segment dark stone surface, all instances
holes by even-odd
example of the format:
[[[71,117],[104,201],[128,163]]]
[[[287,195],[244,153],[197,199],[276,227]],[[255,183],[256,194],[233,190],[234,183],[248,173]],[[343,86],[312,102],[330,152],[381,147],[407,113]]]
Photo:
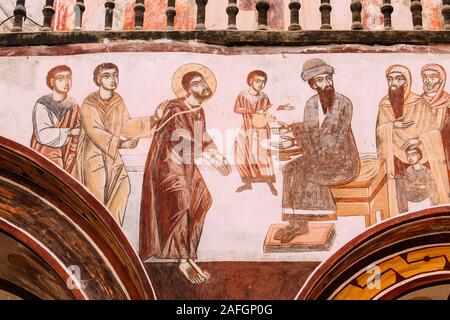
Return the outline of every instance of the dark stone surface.
[[[403,44],[422,45],[439,44],[450,44],[450,31],[349,31],[318,30],[314,31],[297,31],[293,32],[281,31],[233,31],[212,30],[208,31],[88,31],[58,32],[34,32],[0,33],[0,47],[19,46],[29,46],[56,45],[84,43],[102,43],[106,41],[137,40],[152,41],[164,39],[183,42],[194,41],[201,43],[228,46],[296,46],[342,44],[388,45]]]

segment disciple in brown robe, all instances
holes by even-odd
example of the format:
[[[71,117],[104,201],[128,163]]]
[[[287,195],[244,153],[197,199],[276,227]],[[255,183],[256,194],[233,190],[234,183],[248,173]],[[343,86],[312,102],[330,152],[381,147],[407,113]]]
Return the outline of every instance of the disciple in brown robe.
[[[386,72],[387,75],[394,72],[401,73],[406,79],[406,83],[404,89],[404,102],[402,115],[396,117],[388,95],[384,97],[380,103],[376,129],[377,137],[377,148],[378,158],[386,160],[387,181],[389,204],[389,212],[390,216],[395,216],[399,214],[397,190],[397,177],[403,175],[405,168],[408,163],[407,156],[403,148],[404,144],[410,139],[418,139],[422,142],[419,147],[421,149],[423,156],[420,162],[429,166],[437,188],[439,196],[439,204],[449,203],[449,184],[448,175],[441,135],[439,125],[436,117],[427,101],[420,96],[411,91],[412,78],[410,72],[406,67],[399,65],[393,65]],[[413,125],[407,128],[394,128],[394,122],[401,118],[403,122],[414,121]]]
[[[130,190],[130,184],[128,175],[119,151],[122,136],[130,139],[140,136],[144,137],[146,133],[150,136],[151,124],[150,117],[131,118],[122,98],[115,92],[109,101],[101,100],[98,92],[94,92],[85,99],[81,108],[81,131],[77,158],[80,181],[107,207],[117,223],[122,224]]]
[[[261,141],[270,139],[270,129],[268,125],[262,128],[255,128],[252,122],[252,116],[259,111],[266,111],[272,106],[269,99],[263,92],[258,96],[251,96],[246,90],[237,97],[234,109],[234,112],[242,114],[244,122],[234,145],[234,155],[237,168],[244,183],[261,182],[275,182],[275,177],[273,168],[273,164],[271,156],[271,151],[261,146]]]
[[[348,183],[355,179],[359,172],[360,165],[359,156],[351,127],[352,113],[352,105],[349,99],[338,93],[334,93],[334,101],[331,107],[331,111],[326,114],[322,124],[319,123],[319,112],[321,112],[318,94],[308,100],[305,107],[303,123],[296,123],[292,125],[294,133],[299,145],[304,147],[304,155],[292,160],[283,167],[283,214],[313,214],[318,215],[322,213],[331,214],[335,212],[336,206],[329,187]]]
[[[144,261],[153,256],[157,258],[168,259],[196,259],[198,246],[206,214],[212,203],[212,198],[194,160],[210,148],[217,149],[211,138],[206,131],[204,110],[200,109],[189,113],[177,114],[190,109],[180,100],[171,100],[168,107],[170,111],[159,123],[163,123],[169,118],[175,115],[163,128],[155,133],[148,155],[145,167],[142,192],[140,234],[140,256]]]
[[[76,162],[76,156],[78,141],[78,136],[69,136],[70,130],[79,126],[80,120],[80,109],[78,105],[71,97],[61,102],[54,101],[51,94],[40,98],[36,103],[33,112],[33,133],[30,144],[31,148],[37,151],[62,168],[76,178],[77,177]]]
[[[437,64],[426,64],[422,69],[422,73],[428,70],[432,70],[439,73],[442,81],[437,92],[435,96],[429,96],[425,91],[422,96],[430,105],[434,114],[436,115],[438,123],[440,127],[442,140],[447,163],[447,168],[450,174],[450,114],[449,110],[450,106],[450,94],[445,91],[446,77],[447,79],[446,73],[443,67]]]

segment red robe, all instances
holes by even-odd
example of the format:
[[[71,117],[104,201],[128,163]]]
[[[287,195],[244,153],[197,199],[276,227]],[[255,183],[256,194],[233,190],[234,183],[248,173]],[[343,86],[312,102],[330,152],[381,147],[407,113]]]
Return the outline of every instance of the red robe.
[[[270,127],[256,128],[252,122],[252,117],[259,111],[267,111],[271,106],[270,100],[263,92],[260,97],[256,97],[252,97],[246,92],[243,92],[237,97],[234,109],[234,112],[242,114],[244,122],[234,144],[234,156],[236,165],[241,177],[242,181],[246,183],[259,182],[275,182],[275,177],[271,155],[271,151],[266,149],[261,146],[261,141],[270,139]],[[255,99],[255,101],[250,101],[251,97]]]
[[[67,141],[62,147],[56,148],[39,143],[36,137],[36,133],[34,131],[31,140],[30,147],[40,153],[53,162],[62,168],[74,177],[77,178],[76,158],[79,136],[72,136],[68,137]],[[80,122],[80,108],[75,102],[69,99],[63,103],[58,103],[54,101],[49,96],[45,96],[40,99],[37,102],[49,108],[49,112],[58,112],[59,105],[63,105],[66,110],[63,114],[57,115],[60,120],[53,124],[53,128],[74,128],[79,126]]]
[[[172,119],[160,130],[155,133],[148,155],[145,167],[142,192],[140,226],[140,256],[144,261],[153,256],[162,259],[197,259],[196,254],[206,214],[211,205],[212,199],[194,159],[200,157],[201,153],[207,149],[216,147],[211,138],[206,132],[204,111],[201,109],[193,112],[177,115]],[[172,100],[169,105],[170,113],[159,123],[162,124],[173,115],[180,112],[190,110],[181,100]]]

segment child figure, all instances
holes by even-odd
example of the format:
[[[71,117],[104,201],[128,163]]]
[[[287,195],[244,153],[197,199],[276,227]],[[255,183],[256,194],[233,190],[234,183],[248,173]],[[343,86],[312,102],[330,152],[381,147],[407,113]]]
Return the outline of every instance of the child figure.
[[[405,175],[397,178],[397,193],[399,209],[400,213],[407,212],[408,210],[408,201],[417,203],[429,199],[431,205],[438,205],[438,194],[436,185],[430,169],[420,163],[423,155],[422,152],[418,146],[411,146],[405,149],[408,162],[410,165],[406,170]]]

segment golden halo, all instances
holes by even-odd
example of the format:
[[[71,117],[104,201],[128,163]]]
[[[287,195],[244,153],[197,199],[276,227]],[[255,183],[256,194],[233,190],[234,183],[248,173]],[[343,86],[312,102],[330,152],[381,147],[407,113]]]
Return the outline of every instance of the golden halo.
[[[182,79],[184,75],[190,72],[195,71],[200,73],[204,78],[209,87],[213,96],[217,88],[217,82],[215,77],[211,70],[205,66],[200,64],[190,63],[191,64],[186,64],[177,69],[174,74],[172,80],[172,87],[174,94],[179,98],[184,98],[187,94],[182,85]]]

